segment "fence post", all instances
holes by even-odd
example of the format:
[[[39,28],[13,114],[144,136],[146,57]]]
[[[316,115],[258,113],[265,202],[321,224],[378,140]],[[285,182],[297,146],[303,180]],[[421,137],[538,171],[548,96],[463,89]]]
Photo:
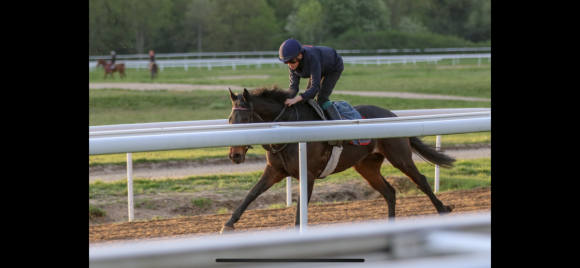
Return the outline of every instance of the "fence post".
[[[435,174],[434,189],[435,187],[434,193],[437,193],[439,190],[439,184],[440,180],[439,175],[440,171],[440,167],[441,166],[437,165],[435,167]],[[441,135],[437,135],[436,142],[436,150],[439,151],[440,151],[441,145]]]
[[[292,177],[291,176],[287,176],[286,178],[287,186],[287,207],[291,207],[292,205],[292,190],[291,188],[292,184],[292,180],[291,182]]]
[[[300,234],[302,235],[307,232],[307,216],[308,194],[308,190],[307,165],[307,161],[306,142],[299,142],[299,162],[300,194],[299,199],[300,197],[300,214],[299,212],[300,220]]]
[[[482,58],[478,57],[478,66],[481,66],[481,59]]]
[[[132,153],[127,153],[127,173],[128,201],[128,221],[130,222],[134,220],[134,212],[133,191],[133,181],[132,160]]]
[[[184,68],[187,72],[188,68],[188,65],[186,64],[185,63]]]
[[[236,62],[232,63],[232,66],[233,70],[236,70],[236,66],[235,63]]]

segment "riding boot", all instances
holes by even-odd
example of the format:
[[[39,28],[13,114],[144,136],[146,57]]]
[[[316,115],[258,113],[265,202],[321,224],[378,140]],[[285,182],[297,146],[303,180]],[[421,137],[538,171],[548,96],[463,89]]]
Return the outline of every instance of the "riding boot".
[[[327,105],[329,106],[324,109],[325,114],[327,115],[329,120],[342,120],[342,119],[338,111],[335,106],[331,104],[332,105]],[[340,141],[328,141],[328,144],[331,145],[335,146]],[[338,145],[341,146],[342,144]]]

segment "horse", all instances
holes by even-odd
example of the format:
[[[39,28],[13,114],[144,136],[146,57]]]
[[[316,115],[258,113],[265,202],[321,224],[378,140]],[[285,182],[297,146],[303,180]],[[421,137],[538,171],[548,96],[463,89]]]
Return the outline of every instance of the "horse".
[[[104,79],[106,79],[108,73],[109,74],[110,73],[111,74],[111,78],[113,78],[113,72],[118,71],[121,78],[125,77],[125,67],[124,63],[119,63],[115,64],[115,66],[112,70],[110,67],[111,64],[106,62],[104,59],[98,59],[96,67],[103,66],[104,71],[105,69],[105,74]]]
[[[149,64],[148,68],[151,74],[151,79],[154,79],[155,76],[158,72],[158,65],[154,62],[153,62]]]
[[[455,159],[437,150],[432,146],[423,143],[419,137],[406,137],[402,138],[394,138],[372,139],[368,145],[358,146],[347,143],[343,145],[343,150],[335,169],[331,174],[335,174],[352,167],[377,191],[382,195],[388,206],[388,220],[395,220],[396,191],[379,172],[385,158],[395,167],[408,176],[417,187],[428,196],[439,214],[451,213],[455,205],[444,205],[434,194],[424,175],[420,173],[412,159],[413,151],[429,162],[447,168],[452,168]],[[313,107],[300,101],[289,108],[284,105],[284,101],[290,97],[290,92],[274,86],[270,89],[264,87],[255,89],[250,92],[246,89],[240,94],[235,94],[230,90],[230,96],[232,103],[232,110],[228,120],[229,124],[253,123],[281,121],[309,121],[322,120]],[[267,164],[261,177],[249,192],[224,225],[220,233],[234,232],[234,224],[239,221],[243,213],[256,198],[272,186],[288,176],[299,179],[298,143],[279,144],[261,145],[267,152]],[[314,182],[325,168],[334,148],[326,142],[307,142],[307,171],[308,203],[311,198]],[[394,113],[386,109],[371,105],[359,105],[354,107],[365,119],[397,117]],[[246,153],[251,145],[230,147],[228,157],[236,165],[244,162]],[[299,228],[300,218],[300,198],[296,211],[295,228]]]

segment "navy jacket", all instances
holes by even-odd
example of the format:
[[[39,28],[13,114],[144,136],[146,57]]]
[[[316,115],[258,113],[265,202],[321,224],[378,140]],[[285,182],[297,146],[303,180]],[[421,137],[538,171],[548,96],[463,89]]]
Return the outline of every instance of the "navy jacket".
[[[290,84],[289,89],[292,93],[291,98],[295,97],[299,91],[299,86],[300,78],[310,78],[312,79],[310,87],[305,92],[300,94],[304,101],[314,98],[321,88],[321,78],[327,74],[336,71],[343,71],[344,69],[342,57],[338,55],[336,51],[332,48],[319,46],[308,46],[303,46],[305,50],[302,54],[302,59],[297,69],[293,71],[289,66],[289,74]]]

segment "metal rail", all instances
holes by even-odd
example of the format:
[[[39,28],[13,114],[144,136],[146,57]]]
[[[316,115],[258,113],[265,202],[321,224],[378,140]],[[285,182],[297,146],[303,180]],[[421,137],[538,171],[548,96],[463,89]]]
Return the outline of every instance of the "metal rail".
[[[409,55],[387,56],[342,56],[344,64],[348,64],[352,65],[359,64],[370,65],[393,64],[415,64],[418,62],[428,62],[436,64],[439,61],[446,59],[452,59],[454,66],[461,58],[479,58],[478,64],[481,64],[481,58],[487,58],[489,62],[491,59],[491,53],[483,54],[449,54],[427,55]],[[224,59],[194,59],[172,60],[157,60],[156,62],[162,72],[165,67],[178,67],[186,69],[195,67],[211,69],[217,67],[230,67],[234,69],[238,66],[255,66],[260,69],[262,65],[269,64],[272,66],[284,67],[284,64],[276,58],[248,58],[244,59],[236,58],[226,58]],[[147,69],[149,62],[148,60],[123,60],[116,63],[124,63],[126,68]],[[96,61],[89,61],[89,67],[91,71],[95,69],[96,65]]]
[[[324,228],[311,227],[307,235],[298,235],[294,232],[260,232],[227,236],[211,236],[202,238],[180,239],[166,239],[160,243],[144,242],[127,243],[108,248],[89,247],[89,267],[97,268],[114,267],[136,268],[159,267],[175,268],[182,267],[314,267],[433,267],[491,267],[491,212],[466,215],[452,215],[427,217],[421,220],[398,220],[394,222],[377,221],[363,224],[349,224],[349,226]],[[242,259],[364,259],[364,263],[311,263],[217,262],[217,259]]]
[[[337,53],[341,54],[376,53],[402,53],[415,52],[417,53],[424,52],[428,53],[433,52],[470,52],[491,51],[491,47],[469,47],[465,48],[428,48],[422,49],[418,48],[414,49],[365,49],[343,50],[337,50]],[[257,56],[263,57],[264,56],[270,56],[277,57],[279,52],[277,51],[248,51],[244,52],[212,52],[190,53],[162,53],[154,55],[157,59],[161,58],[202,57],[234,57]],[[116,59],[148,59],[149,55],[147,54],[130,54],[126,55],[117,55]],[[100,59],[110,59],[111,55],[100,55],[96,56],[89,56],[89,60]]]
[[[207,120],[185,121],[168,122],[148,123],[128,124],[93,126],[89,126],[89,132],[111,131],[116,130],[148,129],[158,129],[178,127],[203,126],[216,125],[228,125],[228,119],[218,119],[216,120]],[[453,109],[427,109],[405,110],[392,110],[398,117],[445,114],[465,113],[480,112],[491,112],[491,108],[457,108]]]

